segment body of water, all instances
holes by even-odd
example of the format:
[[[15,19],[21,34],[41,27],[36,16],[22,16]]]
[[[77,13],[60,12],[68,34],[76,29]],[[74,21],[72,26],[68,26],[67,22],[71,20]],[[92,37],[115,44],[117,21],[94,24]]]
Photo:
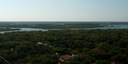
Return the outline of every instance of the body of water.
[[[71,28],[71,30],[88,30],[101,29],[128,29],[128,25],[106,25],[108,26],[101,27],[87,28]],[[21,31],[42,31],[55,30],[60,30],[58,29],[45,29],[31,28],[20,28],[20,30],[16,30],[8,31],[0,31],[0,33],[14,32]]]
[[[85,30],[89,30],[100,29],[128,29],[128,25],[106,25],[108,26],[100,27],[88,28],[74,28],[73,30],[81,29]]]

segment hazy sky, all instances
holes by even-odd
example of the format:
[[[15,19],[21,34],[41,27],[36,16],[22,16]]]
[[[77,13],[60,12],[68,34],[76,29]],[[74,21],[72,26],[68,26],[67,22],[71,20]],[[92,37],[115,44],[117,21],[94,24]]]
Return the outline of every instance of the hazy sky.
[[[0,0],[0,21],[128,21],[128,0]]]

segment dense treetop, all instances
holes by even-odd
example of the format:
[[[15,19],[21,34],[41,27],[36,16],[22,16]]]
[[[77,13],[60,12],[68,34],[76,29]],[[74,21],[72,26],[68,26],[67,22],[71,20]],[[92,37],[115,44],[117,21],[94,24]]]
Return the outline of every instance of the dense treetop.
[[[59,53],[61,55],[69,54],[70,55],[74,54],[79,55],[79,59],[75,60],[68,60],[64,62],[60,62],[60,63],[69,64],[106,64],[113,61],[117,61],[123,64],[127,64],[128,62],[128,30],[126,29],[119,29],[117,30],[59,30],[43,31],[23,32],[16,32],[0,34],[0,55],[11,63],[14,64],[55,64],[59,63],[59,59],[56,55],[56,53]],[[103,50],[104,51],[98,51],[92,50],[95,48],[99,48]],[[42,44],[37,44],[38,42],[42,42]],[[0,62],[4,62],[2,61],[0,61]]]

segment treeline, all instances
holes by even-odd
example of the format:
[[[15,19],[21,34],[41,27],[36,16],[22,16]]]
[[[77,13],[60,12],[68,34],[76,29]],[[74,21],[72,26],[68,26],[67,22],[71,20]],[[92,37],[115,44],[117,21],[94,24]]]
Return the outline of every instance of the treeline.
[[[0,55],[11,63],[14,64],[59,64],[57,63],[64,64],[108,64],[106,63],[117,61],[115,62],[120,62],[120,64],[127,64],[128,62],[128,30],[126,29],[119,29],[117,30],[56,30],[48,31],[42,32],[44,31],[22,32],[14,32],[10,33],[0,34]],[[72,55],[72,54],[79,55],[79,59],[72,59],[61,62],[59,61],[59,57],[57,57],[56,53],[63,55],[67,54]],[[103,49],[98,51],[93,49],[96,48]],[[1,63],[4,61],[0,61]]]

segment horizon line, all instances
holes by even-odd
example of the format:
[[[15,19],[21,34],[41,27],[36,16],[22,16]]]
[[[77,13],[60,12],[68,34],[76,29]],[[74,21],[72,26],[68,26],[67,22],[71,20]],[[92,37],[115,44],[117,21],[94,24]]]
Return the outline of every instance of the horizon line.
[[[125,20],[126,21],[121,20],[123,21],[119,20],[110,20],[104,21],[106,20],[101,21],[103,20],[90,21],[60,21],[62,20],[58,21],[60,20],[56,21],[30,21],[26,20],[22,21],[18,21],[14,20],[15,21],[0,21],[1,22],[128,22],[128,19],[127,21]]]

